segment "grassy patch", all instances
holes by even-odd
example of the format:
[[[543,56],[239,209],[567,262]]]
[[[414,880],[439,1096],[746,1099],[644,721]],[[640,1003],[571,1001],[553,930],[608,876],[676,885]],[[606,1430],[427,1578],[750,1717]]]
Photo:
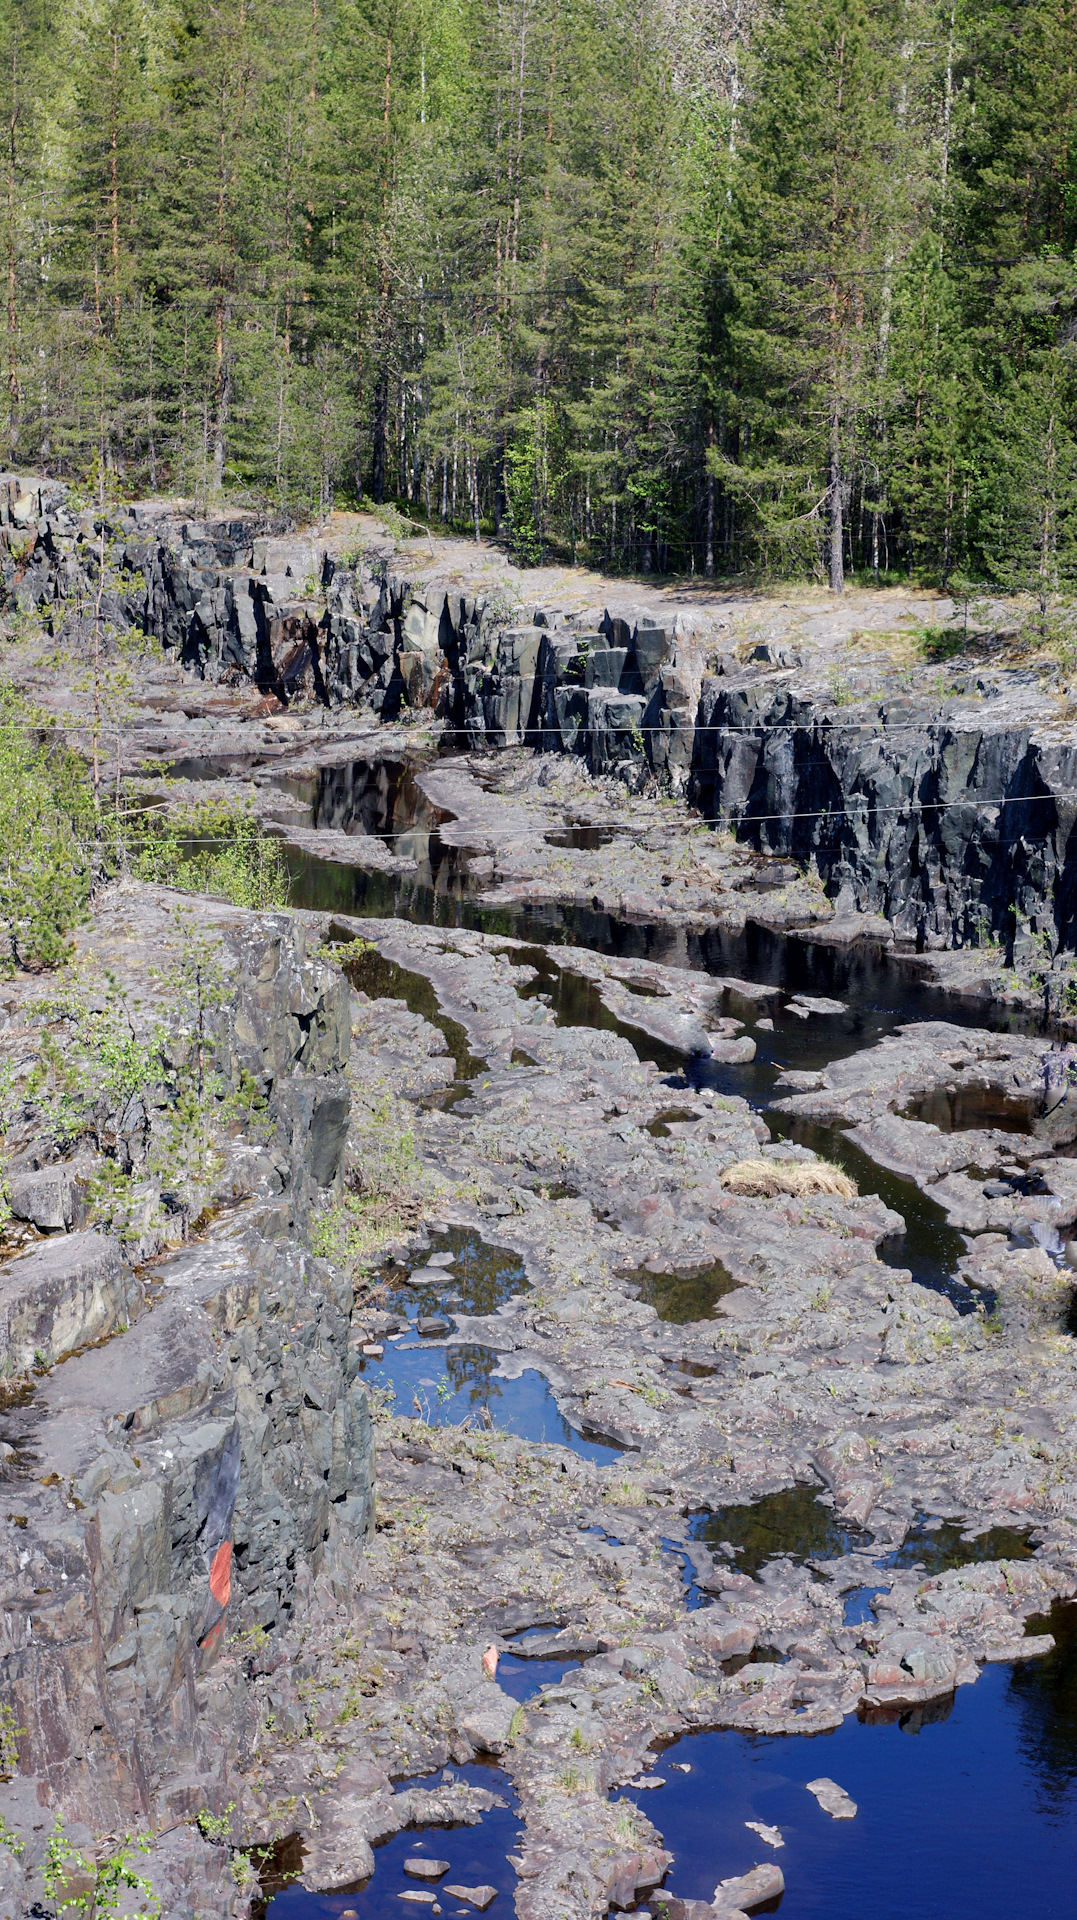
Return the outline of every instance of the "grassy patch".
[[[827,1194],[848,1201],[856,1198],[858,1190],[855,1183],[837,1166],[822,1159],[807,1162],[765,1159],[742,1160],[726,1168],[720,1176],[720,1183],[728,1191],[739,1196],[769,1198],[785,1195],[801,1198]]]

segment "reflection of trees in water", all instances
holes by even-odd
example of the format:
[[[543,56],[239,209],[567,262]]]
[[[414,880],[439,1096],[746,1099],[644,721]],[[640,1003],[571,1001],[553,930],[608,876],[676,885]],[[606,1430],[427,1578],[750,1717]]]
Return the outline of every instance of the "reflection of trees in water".
[[[452,1250],[456,1257],[452,1268],[446,1272],[447,1290],[458,1293],[464,1303],[463,1311],[477,1316],[492,1313],[512,1296],[527,1288],[525,1269],[520,1258],[509,1250],[488,1244],[476,1234],[457,1229],[437,1238],[444,1243],[444,1250]]]
[[[1077,1603],[1057,1602],[1046,1617],[1028,1621],[1029,1632],[1051,1632],[1056,1640],[1055,1650],[1045,1657],[1016,1665],[1011,1674],[1008,1697],[1017,1714],[1017,1744],[1035,1784],[1037,1812],[1047,1820],[1074,1819],[1074,1788],[1077,1783]]]
[[[393,1288],[388,1300],[393,1310],[428,1314],[436,1311],[459,1312],[477,1316],[493,1313],[512,1296],[528,1289],[525,1268],[517,1255],[506,1249],[491,1245],[469,1230],[456,1228],[432,1236],[430,1253],[416,1256],[416,1266],[437,1252],[451,1251],[455,1257],[453,1265],[438,1272],[437,1277],[425,1276],[420,1284]],[[455,1307],[444,1304],[452,1296],[461,1303]]]
[[[502,1386],[491,1379],[500,1357],[496,1350],[480,1344],[466,1344],[448,1348],[445,1355],[446,1371],[455,1393],[461,1393],[468,1389],[468,1400],[473,1405],[488,1405],[501,1397]]]
[[[736,1570],[754,1576],[766,1560],[778,1554],[788,1554],[798,1560],[834,1558],[866,1543],[866,1535],[839,1522],[833,1510],[821,1504],[813,1487],[803,1486],[769,1495],[750,1506],[732,1506],[699,1517],[692,1529],[696,1537],[715,1547],[724,1540],[743,1550],[736,1557]]]
[[[669,1324],[684,1325],[711,1317],[718,1300],[738,1286],[721,1261],[715,1260],[708,1268],[691,1273],[655,1274],[641,1268],[624,1276],[639,1288],[639,1298],[653,1307],[661,1320]]]
[[[968,1565],[1000,1560],[1020,1560],[1030,1558],[1029,1529],[1017,1530],[1005,1527],[994,1528],[969,1540],[962,1539],[962,1525],[949,1522],[929,1529],[925,1516],[919,1516],[907,1533],[902,1546],[879,1561],[881,1567],[901,1569],[922,1565],[927,1575],[933,1576]]]

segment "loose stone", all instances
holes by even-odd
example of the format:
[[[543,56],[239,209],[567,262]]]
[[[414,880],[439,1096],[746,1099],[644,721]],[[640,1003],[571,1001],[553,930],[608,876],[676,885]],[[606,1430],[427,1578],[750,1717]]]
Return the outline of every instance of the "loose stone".
[[[836,1819],[850,1819],[856,1817],[857,1805],[845,1791],[828,1777],[820,1777],[813,1781],[806,1783],[807,1790],[814,1795],[822,1809]]]

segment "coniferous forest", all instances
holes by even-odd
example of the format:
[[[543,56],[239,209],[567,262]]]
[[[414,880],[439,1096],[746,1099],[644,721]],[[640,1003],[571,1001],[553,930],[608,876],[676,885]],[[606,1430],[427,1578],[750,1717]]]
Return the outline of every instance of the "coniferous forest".
[[[560,555],[618,570],[845,579],[910,573],[1054,594],[1077,572],[1076,0],[405,0],[5,0],[2,52],[5,462],[138,491],[248,500],[300,515],[371,498],[463,532],[497,531],[523,560]]]

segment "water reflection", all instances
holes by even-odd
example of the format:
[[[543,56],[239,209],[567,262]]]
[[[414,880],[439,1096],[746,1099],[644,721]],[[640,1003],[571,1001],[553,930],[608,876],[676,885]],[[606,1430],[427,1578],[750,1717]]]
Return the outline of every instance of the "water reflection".
[[[430,1235],[428,1250],[417,1252],[406,1269],[395,1262],[381,1268],[377,1281],[387,1289],[387,1304],[392,1311],[421,1314],[461,1311],[476,1316],[495,1312],[512,1297],[529,1289],[524,1262],[518,1254],[484,1240],[473,1228],[453,1227]],[[453,1257],[447,1265],[431,1265],[447,1253]]]
[[[441,1032],[453,1057],[458,1081],[468,1081],[486,1069],[486,1061],[471,1053],[465,1030],[462,1025],[443,1013],[433,986],[426,977],[382,956],[374,946],[366,946],[359,952],[349,952],[343,969],[352,987],[367,994],[370,999],[388,998],[402,1000],[412,1013],[419,1015]]]
[[[999,1526],[965,1539],[962,1526],[920,1515],[907,1533],[901,1547],[873,1563],[881,1569],[904,1569],[918,1567],[931,1577],[968,1565],[996,1561],[1029,1559],[1032,1555],[1031,1528],[1017,1529]]]
[[[904,1232],[879,1244],[879,1258],[889,1266],[910,1271],[915,1282],[948,1296],[962,1315],[978,1311],[977,1296],[956,1274],[957,1263],[967,1251],[964,1237],[949,1223],[941,1206],[910,1180],[883,1167],[870,1158],[841,1127],[824,1125],[798,1116],[768,1111],[766,1120],[774,1137],[789,1139],[836,1163],[856,1181],[861,1194],[873,1193],[905,1220]]]
[[[664,1273],[653,1273],[642,1267],[627,1271],[620,1276],[633,1286],[637,1297],[653,1307],[661,1320],[667,1323],[685,1325],[712,1317],[718,1301],[738,1285],[722,1262],[717,1260],[695,1271]]]
[[[350,1911],[360,1920],[385,1920],[390,1913],[407,1913],[408,1907],[400,1895],[425,1887],[440,1888],[443,1909],[451,1914],[461,1909],[461,1903],[444,1892],[452,1884],[493,1886],[498,1896],[488,1909],[494,1920],[509,1920],[517,1880],[508,1858],[520,1835],[520,1816],[515,1792],[507,1773],[492,1765],[476,1763],[446,1769],[439,1775],[399,1783],[398,1792],[410,1787],[425,1789],[461,1782],[495,1793],[501,1804],[484,1813],[475,1825],[441,1825],[405,1829],[375,1847],[375,1871],[370,1878],[334,1894],[314,1894],[295,1883],[276,1893],[263,1910],[268,1920],[335,1920]],[[432,1881],[406,1874],[405,1861],[418,1858],[445,1863],[445,1871]]]
[[[368,1385],[392,1391],[395,1408],[404,1417],[418,1417],[433,1426],[451,1426],[467,1421],[473,1428],[488,1425],[536,1443],[557,1443],[598,1464],[609,1464],[621,1457],[621,1447],[577,1433],[560,1411],[545,1376],[530,1368],[514,1379],[494,1377],[502,1356],[493,1348],[474,1342],[449,1347],[432,1342],[385,1344],[383,1360],[364,1359],[360,1368]]]
[[[994,1129],[1023,1134],[1031,1132],[1035,1121],[1042,1116],[1043,1098],[1019,1097],[994,1086],[968,1086],[950,1091],[942,1087],[935,1087],[909,1104],[902,1112],[901,1117],[929,1124],[946,1134],[977,1129]]]
[[[1073,1866],[1077,1845],[1077,1608],[1064,1626],[1054,1608],[1048,1629],[1061,1634],[1055,1654],[1007,1667],[993,1666],[936,1710],[904,1711],[899,1722],[868,1724],[849,1718],[835,1732],[812,1738],[747,1736],[728,1731],[685,1736],[661,1753],[664,1789],[637,1797],[675,1855],[666,1886],[679,1898],[712,1899],[717,1878],[745,1872],[762,1859],[777,1858],[786,1878],[782,1920],[988,1920],[1012,1920],[1017,1915],[1069,1920],[1073,1906]],[[855,1820],[830,1820],[805,1789],[820,1774],[834,1778],[858,1804]],[[744,1823],[750,1820],[778,1827],[786,1845],[774,1856]],[[692,1768],[683,1775],[671,1762]]]
[[[691,1516],[690,1533],[721,1556],[724,1548],[733,1548],[735,1571],[755,1577],[770,1558],[785,1554],[800,1563],[832,1559],[865,1546],[870,1538],[861,1530],[843,1522],[833,1509],[821,1503],[816,1486],[798,1486],[768,1495],[750,1505],[732,1506]]]

